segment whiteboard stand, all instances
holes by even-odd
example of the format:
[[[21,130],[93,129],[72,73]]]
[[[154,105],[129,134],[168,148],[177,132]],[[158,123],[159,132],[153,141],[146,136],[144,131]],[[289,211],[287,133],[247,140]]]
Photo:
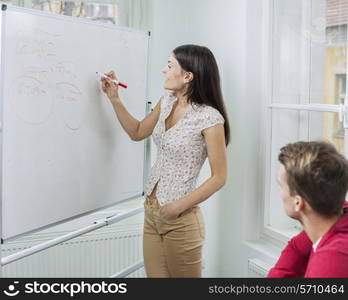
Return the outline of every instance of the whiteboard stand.
[[[150,137],[145,140],[144,145],[144,155],[143,176],[143,191],[142,195],[145,196],[145,190],[146,182],[151,166],[151,137]],[[152,110],[152,102],[147,100],[146,105],[145,112],[145,116],[147,116]],[[148,88],[149,84],[149,79],[148,81],[149,76],[147,74],[146,79],[146,96],[150,95],[149,94]],[[147,54],[146,69],[148,73],[149,68],[148,67],[148,58],[149,56]],[[149,45],[150,43],[148,41],[147,46],[147,53],[149,53]],[[151,36],[151,31],[148,31],[148,35],[150,39]]]
[[[93,224],[78,230],[71,232],[67,234],[48,241],[34,246],[24,250],[10,255],[1,259],[1,265],[3,266],[8,264],[39,252],[67,241],[79,236],[98,229],[105,226],[113,224],[142,212],[144,211],[144,208],[141,206],[116,216],[111,216],[94,222]]]
[[[145,191],[144,191],[146,183],[147,177],[148,179],[148,175],[151,165],[151,137],[150,137],[146,139],[144,145],[144,160],[143,179],[143,192],[142,196],[145,196]],[[152,108],[152,102],[149,102],[148,100],[146,107],[146,114],[144,115],[148,115],[150,112]]]
[[[3,86],[4,67],[2,63],[4,58],[4,45],[2,40],[2,36],[4,33],[5,16],[4,12],[7,8],[7,4],[1,4],[1,9],[0,22],[1,26],[0,37],[0,77],[1,75],[0,82],[0,98],[2,98],[3,90]],[[3,109],[2,102],[1,100],[0,107],[0,174],[2,174],[3,165],[2,162],[3,152],[2,154],[3,144],[2,123]],[[2,178],[0,178],[0,233],[0,239],[1,237],[0,246],[0,257],[1,259],[2,249],[3,240],[2,238],[3,234],[2,227],[2,205],[3,195]],[[4,277],[3,276],[2,273],[3,273],[2,269],[3,269],[1,262],[0,265],[0,278]]]
[[[124,278],[129,275],[143,267],[144,267],[144,261],[142,260],[139,261],[131,265],[127,268],[117,273],[110,276],[110,278]]]

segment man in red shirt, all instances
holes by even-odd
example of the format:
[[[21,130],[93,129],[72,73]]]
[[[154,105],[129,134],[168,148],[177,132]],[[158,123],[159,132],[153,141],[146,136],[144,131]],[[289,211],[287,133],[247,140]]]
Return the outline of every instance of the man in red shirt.
[[[287,215],[299,221],[304,230],[298,235],[291,239],[283,251],[275,266],[268,272],[268,277],[348,277],[348,202],[344,202],[348,187],[348,162],[331,144],[323,142],[298,142],[287,145],[280,150],[279,159],[280,163],[277,179],[279,184],[284,207]]]

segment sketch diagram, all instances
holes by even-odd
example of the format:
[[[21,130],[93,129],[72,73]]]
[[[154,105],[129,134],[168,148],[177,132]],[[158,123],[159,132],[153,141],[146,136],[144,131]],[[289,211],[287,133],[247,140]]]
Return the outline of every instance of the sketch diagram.
[[[131,50],[130,46],[128,42],[128,38],[127,38],[125,33],[124,32],[120,32],[118,35],[118,38],[112,41],[113,47],[120,49],[121,49],[126,52],[131,51]]]
[[[56,56],[56,54],[54,50],[55,45],[53,42],[44,40],[40,40],[36,39],[37,40],[27,41],[20,41],[17,46],[17,50],[16,51],[18,55],[31,55],[35,56],[39,58],[46,58]]]
[[[13,81],[11,85],[11,102],[13,106],[15,114],[24,121],[30,124],[36,125],[44,123],[49,117],[52,113],[54,104],[54,102],[48,91],[48,87],[43,84],[43,82],[33,77],[27,76],[20,76]]]
[[[42,80],[56,81],[55,78],[60,78],[61,80],[65,80],[69,81],[78,79],[77,75],[71,70],[75,67],[73,67],[73,63],[68,61],[62,61],[55,64],[49,64],[47,67],[43,66],[39,67],[35,66],[27,66],[22,68],[23,75],[26,75],[37,78],[37,79]]]
[[[11,102],[15,113],[20,119],[29,124],[34,125],[38,125],[42,124],[48,120],[54,112],[55,102],[58,101],[59,108],[59,112],[64,123],[69,130],[78,130],[81,126],[81,104],[82,92],[78,86],[70,82],[65,81],[55,82],[57,78],[62,78],[62,75],[53,74],[53,70],[57,70],[57,66],[51,67],[49,71],[33,66],[24,68],[24,74],[14,79],[11,85]],[[70,75],[74,73],[62,67],[59,72],[65,72]]]
[[[124,34],[122,33],[120,36],[120,41],[128,50],[129,48],[128,41]]]
[[[23,31],[18,34],[18,41],[16,49],[16,53],[19,55],[31,55],[41,59],[49,58],[58,56],[55,50],[56,46],[56,40],[60,35],[53,34],[37,29],[32,36],[31,38],[27,31]]]
[[[67,127],[72,130],[76,130],[80,129],[81,125],[81,101],[82,93],[79,88],[75,85],[71,83],[67,82],[57,82],[56,87],[57,97],[60,101],[59,105],[65,107],[62,107],[62,111],[64,122]]]
[[[78,101],[81,94],[82,94],[79,88],[73,84],[68,82],[58,82],[57,84],[56,82],[56,87],[58,99],[64,100],[67,101]]]
[[[60,76],[65,77],[63,78],[67,77],[71,79],[77,79],[77,75],[72,71],[73,67],[73,62],[69,61],[60,61],[50,68],[51,72],[57,73]]]
[[[38,80],[41,81],[45,80],[48,78],[49,74],[49,70],[34,66],[31,66],[23,68],[23,75],[26,76],[33,77]]]

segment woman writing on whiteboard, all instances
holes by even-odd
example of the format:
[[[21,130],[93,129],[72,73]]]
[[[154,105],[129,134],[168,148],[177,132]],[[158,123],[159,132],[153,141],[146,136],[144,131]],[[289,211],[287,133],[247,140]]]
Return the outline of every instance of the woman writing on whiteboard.
[[[185,45],[175,48],[169,57],[168,64],[161,70],[165,76],[164,88],[169,92],[161,98],[153,110],[141,121],[136,120],[126,109],[119,98],[118,87],[109,79],[102,78],[102,88],[110,100],[120,123],[132,140],[139,141],[152,135],[158,148],[157,159],[150,172],[145,189],[146,199],[144,204],[145,210],[143,247],[145,268],[148,277],[201,277],[202,249],[205,233],[203,218],[198,204],[206,200],[225,184],[227,176],[227,163],[226,146],[229,141],[230,129],[221,91],[219,73],[215,59],[209,48],[193,45]],[[202,166],[208,156],[212,176],[197,188],[196,181]],[[116,80],[115,73],[111,72],[106,75]]]

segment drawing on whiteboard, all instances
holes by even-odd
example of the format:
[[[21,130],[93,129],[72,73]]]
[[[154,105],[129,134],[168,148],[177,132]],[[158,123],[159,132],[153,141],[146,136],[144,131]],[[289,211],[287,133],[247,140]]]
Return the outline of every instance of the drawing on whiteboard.
[[[30,77],[34,77],[38,80],[42,79],[46,79],[49,73],[49,70],[45,70],[41,68],[34,66],[31,66],[23,68],[23,75],[26,75]]]
[[[38,36],[44,36],[52,38],[58,38],[62,36],[61,34],[57,34],[53,33],[43,30],[40,28],[36,28],[34,31],[34,37],[35,35]]]
[[[64,104],[63,115],[63,120],[66,127],[71,130],[75,131],[80,129],[81,127],[81,102],[67,102]]]
[[[56,41],[60,36],[60,35],[47,32],[40,29],[30,30],[26,30],[24,29],[18,33],[17,39],[19,42],[17,43],[16,52],[19,55],[31,55],[42,59],[43,58],[56,57],[57,55],[55,50],[56,46]]]
[[[51,67],[51,71],[59,74],[60,76],[72,78],[76,79],[77,77],[77,75],[70,69],[74,69],[73,62],[69,61],[62,61],[60,62],[59,62],[55,65]]]
[[[128,39],[126,38],[124,33],[122,33],[124,32],[120,33],[119,39],[114,41],[118,44],[121,43],[126,49],[127,50],[131,50],[128,43]]]
[[[66,80],[73,80],[77,79],[77,75],[71,70],[74,69],[73,62],[67,61],[62,61],[55,64],[52,64],[44,69],[43,68],[43,67],[32,66],[28,66],[23,68],[23,73],[24,75],[28,75],[34,77],[38,79],[53,79],[54,74],[55,75],[65,79]]]
[[[67,82],[57,82],[56,85],[58,99],[62,100],[71,101],[78,101],[80,97],[82,94],[79,88],[75,85],[71,83]]]
[[[41,59],[51,57],[55,57],[56,55],[55,50],[55,46],[54,42],[45,40],[43,39],[37,39],[33,40],[21,41],[17,43],[16,53],[19,55],[27,55],[34,56]]]
[[[76,130],[80,129],[81,125],[81,101],[82,93],[79,88],[75,85],[71,83],[67,82],[57,82],[56,85],[57,93],[57,97],[60,101],[60,105],[65,105],[62,109],[63,117],[65,125],[71,130]]]
[[[18,77],[12,82],[11,87],[11,102],[13,106],[13,110],[20,119],[27,123],[34,125],[38,125],[43,123],[49,118],[53,111],[54,102],[43,82],[33,77],[24,75],[19,77]]]

